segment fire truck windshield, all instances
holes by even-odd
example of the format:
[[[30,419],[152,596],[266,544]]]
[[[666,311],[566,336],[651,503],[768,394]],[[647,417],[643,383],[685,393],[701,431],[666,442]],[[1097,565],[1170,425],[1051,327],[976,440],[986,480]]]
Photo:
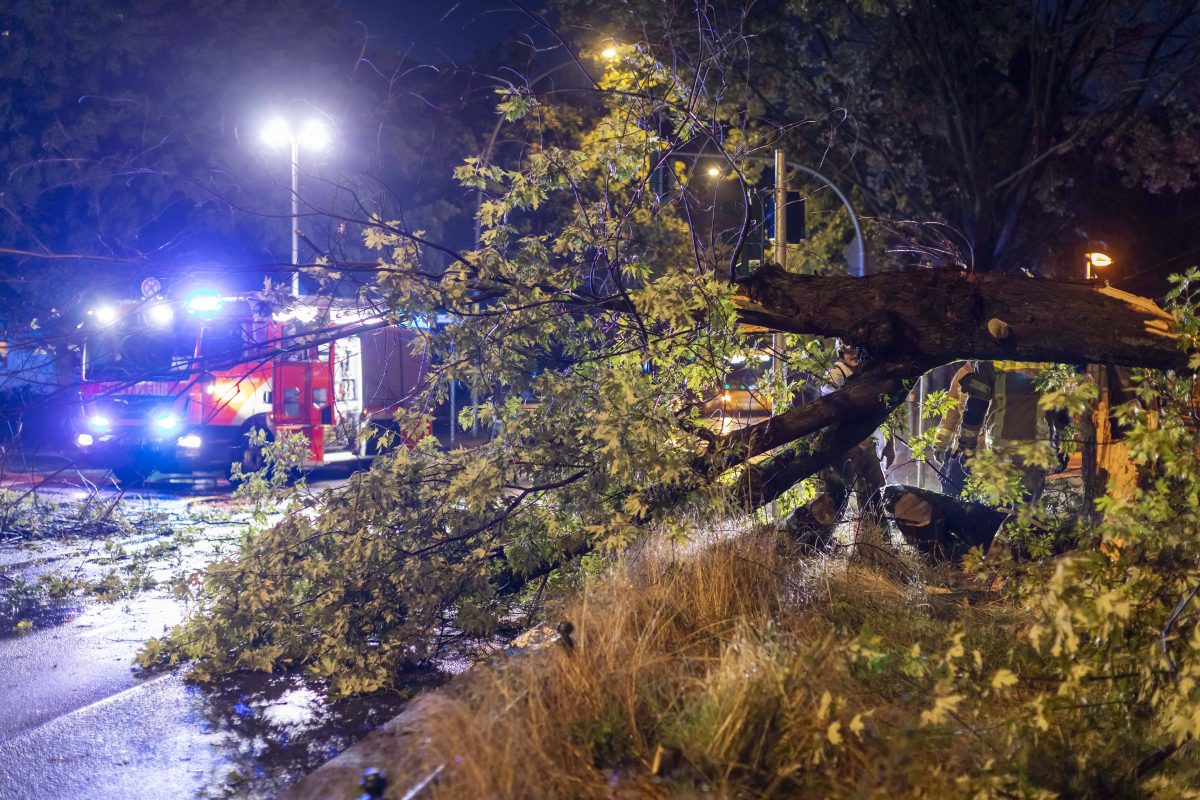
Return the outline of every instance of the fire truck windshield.
[[[230,367],[246,359],[254,348],[253,338],[245,320],[220,320],[206,322],[201,337],[200,355],[204,368],[210,370]]]
[[[148,380],[188,371],[194,363],[196,335],[185,331],[142,328],[127,329],[112,328],[90,333],[84,343],[84,380]]]

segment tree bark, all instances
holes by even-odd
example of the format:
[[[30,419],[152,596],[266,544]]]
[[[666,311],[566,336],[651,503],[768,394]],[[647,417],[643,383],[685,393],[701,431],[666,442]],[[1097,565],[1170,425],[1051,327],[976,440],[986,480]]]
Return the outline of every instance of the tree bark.
[[[877,364],[870,365],[851,377],[841,389],[813,404],[829,401],[828,405],[841,409],[840,416],[811,441],[781,452],[763,463],[748,463],[734,490],[734,500],[747,509],[757,508],[773,501],[798,482],[837,460],[848,450],[868,438],[883,422],[891,411],[905,401],[912,384],[901,376],[921,373],[911,365]],[[769,427],[774,418],[752,428],[763,427],[763,435],[759,438],[751,437],[745,445],[754,454],[766,452],[766,444],[785,438]],[[800,439],[803,428],[789,428]],[[782,420],[792,414],[790,410],[778,418]]]
[[[884,505],[906,540],[921,552],[939,559],[955,561],[960,559],[973,547],[977,546],[986,552],[1007,515],[1003,512],[979,503],[966,501],[915,487],[894,485],[885,487],[883,491]]]
[[[1092,282],[1070,282],[946,270],[917,270],[860,277],[792,275],[770,264],[739,285],[746,293],[737,299],[740,316],[745,322],[784,332],[836,336],[866,348],[876,360],[902,360],[934,366],[961,359],[1006,360],[1065,363],[1102,363],[1171,370],[1187,370],[1188,357],[1170,329],[1175,319],[1149,300]],[[1004,324],[988,326],[993,319]]]

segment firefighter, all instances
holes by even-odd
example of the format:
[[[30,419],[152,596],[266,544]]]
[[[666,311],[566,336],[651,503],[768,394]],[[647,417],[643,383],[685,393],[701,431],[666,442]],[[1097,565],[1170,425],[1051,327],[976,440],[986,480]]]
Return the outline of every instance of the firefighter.
[[[841,388],[849,377],[853,374],[860,364],[860,353],[857,347],[837,342],[837,349],[838,359],[825,375],[826,383],[822,390],[822,395],[827,395]]]
[[[1047,471],[1044,466],[1028,463],[1021,448],[1038,441],[1052,441],[1055,431],[1051,419],[1041,411],[1039,404],[1040,396],[1034,381],[1044,366],[1035,363],[1003,361],[988,362],[984,361],[962,377],[960,383],[965,400],[957,450],[967,468],[977,449],[985,418],[991,413],[990,446],[998,455],[1005,456],[1020,470],[1027,501],[1037,500],[1044,489]]]
[[[866,510],[870,501],[886,482],[880,460],[887,448],[882,432],[877,429],[870,437],[845,453],[839,461],[822,471],[821,475],[832,492],[845,498],[847,482],[851,483],[861,512]],[[838,359],[825,375],[826,383],[822,390],[822,395],[828,395],[840,389],[860,365],[862,354],[859,348],[838,342]]]
[[[961,425],[963,410],[966,401],[962,387],[962,381],[976,370],[975,361],[967,361],[960,366],[951,379],[948,389],[948,396],[953,402],[940,421],[935,433],[932,445],[932,462],[938,473],[943,493],[953,496],[959,495],[962,491],[966,476],[961,459],[952,455],[959,452],[957,444]],[[977,448],[982,449],[987,446],[982,428],[977,437]]]

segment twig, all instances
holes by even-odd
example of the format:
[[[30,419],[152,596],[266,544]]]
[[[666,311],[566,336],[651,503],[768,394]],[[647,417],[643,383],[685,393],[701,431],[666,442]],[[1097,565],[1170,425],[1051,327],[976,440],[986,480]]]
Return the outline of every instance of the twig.
[[[1179,750],[1182,745],[1175,742],[1172,742],[1156,750],[1142,758],[1137,767],[1135,775],[1139,780],[1159,767]]]
[[[1179,671],[1169,652],[1167,639],[1171,631],[1181,614],[1200,591],[1200,582],[1188,592],[1188,593],[1177,605],[1172,614],[1163,627],[1160,636],[1161,648],[1173,675]]]
[[[415,784],[402,796],[401,800],[412,800],[435,779],[445,769],[445,764],[441,764]]]

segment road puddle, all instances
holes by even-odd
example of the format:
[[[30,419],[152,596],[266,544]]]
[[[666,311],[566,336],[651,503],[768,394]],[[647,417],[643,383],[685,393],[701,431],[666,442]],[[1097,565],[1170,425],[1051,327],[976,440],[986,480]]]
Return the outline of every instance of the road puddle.
[[[209,787],[210,796],[269,798],[398,714],[415,692],[441,682],[442,675],[432,672],[412,676],[413,680],[402,690],[335,700],[327,699],[323,686],[300,675],[269,675],[250,673],[228,676],[217,682],[189,688],[202,711],[206,728],[218,737],[211,747],[220,760],[214,784]]]
[[[73,800],[79,797],[118,797],[128,800],[244,798],[250,800],[269,799],[398,713],[415,692],[441,682],[439,673],[417,674],[405,689],[340,700],[328,700],[320,683],[299,675],[236,674],[210,684],[189,683],[178,672],[160,675],[0,741],[0,799],[37,797],[43,800]]]

